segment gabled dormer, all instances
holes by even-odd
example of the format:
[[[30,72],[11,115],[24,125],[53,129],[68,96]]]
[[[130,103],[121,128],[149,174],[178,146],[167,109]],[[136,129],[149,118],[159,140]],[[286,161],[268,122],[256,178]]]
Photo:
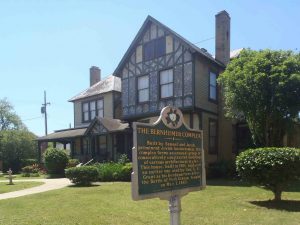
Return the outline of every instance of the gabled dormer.
[[[122,79],[122,101],[123,119],[133,119],[142,118],[148,116],[157,115],[162,108],[168,105],[176,106],[183,110],[189,110],[195,108],[195,66],[196,54],[201,60],[213,65],[218,70],[225,67],[222,63],[214,59],[210,54],[191,43],[167,27],[150,16],[148,16],[115,71],[114,74]]]
[[[116,118],[121,118],[121,78],[111,75],[106,77],[105,79],[101,80],[101,72],[99,68],[94,66],[90,68],[90,87],[80,93],[69,100],[69,101],[74,103],[74,126],[75,128],[88,126],[94,119],[95,117]]]

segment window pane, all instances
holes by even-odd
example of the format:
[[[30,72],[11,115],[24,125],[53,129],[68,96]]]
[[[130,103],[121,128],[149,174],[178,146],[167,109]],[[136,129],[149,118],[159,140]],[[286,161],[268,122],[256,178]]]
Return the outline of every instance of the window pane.
[[[84,121],[88,121],[89,119],[89,113],[88,112],[84,112],[83,116],[84,114]]]
[[[138,80],[138,89],[141,90],[139,89],[144,89],[149,87],[149,77],[147,76],[141,76],[143,77],[139,77]]]
[[[88,103],[84,103],[83,105],[83,109],[84,113],[86,111],[88,111]]]
[[[155,56],[158,57],[162,56],[166,54],[166,43],[165,38],[161,38],[156,40],[155,51]]]
[[[216,122],[210,122],[209,125],[210,132],[210,136],[214,136],[215,138],[216,134]]]
[[[165,70],[160,72],[160,84],[164,84],[168,83],[173,82],[173,70],[171,69],[169,70]]]
[[[215,86],[216,86],[216,74],[211,72],[210,75],[210,85]]]
[[[95,110],[96,109],[96,105],[95,101],[91,102],[90,103],[90,110]]]
[[[210,86],[210,99],[216,100],[217,98],[217,97],[216,94],[217,96],[216,91],[216,87],[212,86]]]
[[[94,110],[92,111],[91,112],[91,119],[94,119],[96,115],[96,111]]]
[[[173,83],[169,84],[168,85],[168,91],[169,97],[173,96]]]
[[[102,100],[98,100],[97,103],[97,109],[102,109],[103,107],[103,98]]]
[[[154,58],[154,41],[153,41],[146,43],[144,46],[144,59],[145,61],[150,60]]]
[[[98,111],[98,117],[103,117],[103,109],[99,110]]]
[[[149,89],[148,88],[146,89],[140,90],[139,93],[139,102],[144,102],[149,100]]]
[[[164,98],[173,96],[173,84],[168,84],[166,85],[162,85],[161,88],[161,98]]]

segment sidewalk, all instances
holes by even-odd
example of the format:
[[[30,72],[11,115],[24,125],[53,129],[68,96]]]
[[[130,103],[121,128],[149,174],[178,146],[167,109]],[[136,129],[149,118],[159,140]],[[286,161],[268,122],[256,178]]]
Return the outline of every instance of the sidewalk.
[[[41,182],[45,182],[42,185],[26,189],[17,191],[0,194],[0,200],[5,199],[13,198],[39,193],[57,189],[63,188],[71,184],[70,180],[66,178],[60,178],[58,179],[29,179],[15,180],[12,182],[24,182],[28,181],[33,182],[31,181]],[[5,180],[2,180],[4,181],[0,181],[1,183],[6,182],[6,183],[9,181]]]

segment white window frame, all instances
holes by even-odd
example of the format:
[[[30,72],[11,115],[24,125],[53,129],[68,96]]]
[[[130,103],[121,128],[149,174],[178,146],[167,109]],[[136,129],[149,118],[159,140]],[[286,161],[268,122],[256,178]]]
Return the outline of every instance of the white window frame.
[[[174,78],[173,69],[170,69],[166,70],[160,71],[160,98],[166,98],[173,97],[174,91]],[[164,94],[163,88],[165,90],[167,90],[167,94]],[[163,77],[165,76],[167,77],[164,81]]]
[[[138,77],[137,81],[138,97],[138,102],[140,103],[149,101],[149,76],[147,75],[142,76]],[[142,81],[143,79],[147,82],[144,84],[139,81]],[[142,96],[142,94],[145,94],[145,97]]]

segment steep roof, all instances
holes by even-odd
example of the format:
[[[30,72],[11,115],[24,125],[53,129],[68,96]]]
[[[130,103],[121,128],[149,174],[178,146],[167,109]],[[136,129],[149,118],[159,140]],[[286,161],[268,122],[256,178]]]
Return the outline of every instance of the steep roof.
[[[69,100],[70,102],[92,96],[108,92],[113,91],[121,92],[121,79],[118,77],[111,75],[106,78],[105,79],[98,82],[92,86],[78,94]]]
[[[130,127],[128,123],[122,123],[121,120],[117,119],[108,118],[102,117],[95,117],[94,119],[89,126],[85,132],[85,135],[88,135],[93,128],[97,125],[103,125],[104,129],[105,127],[106,132],[113,132],[122,131]]]
[[[230,54],[230,59],[237,58],[240,54],[243,49],[244,51],[244,48],[239,48],[241,49],[236,49],[231,51]]]
[[[147,28],[148,24],[151,23],[156,24],[156,25],[161,27],[169,32],[181,40],[187,45],[195,52],[203,56],[211,61],[212,61],[222,67],[225,67],[225,65],[217,60],[210,54],[204,49],[202,49],[198,47],[168,27],[155,19],[149,15],[148,16],[139,30],[137,34],[123,57],[114,72],[115,76],[122,67],[126,60],[130,55],[133,48],[139,40]]]

